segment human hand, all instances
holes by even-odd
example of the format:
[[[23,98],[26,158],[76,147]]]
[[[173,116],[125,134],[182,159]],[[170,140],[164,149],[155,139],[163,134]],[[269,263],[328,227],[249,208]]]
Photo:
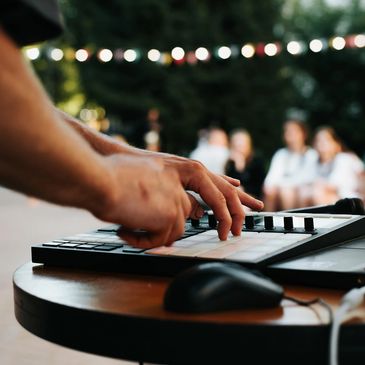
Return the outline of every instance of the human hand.
[[[210,206],[214,213],[218,221],[218,235],[221,240],[226,240],[230,230],[233,235],[240,235],[245,215],[242,204],[247,206],[254,210],[262,210],[264,206],[262,202],[245,193],[239,188],[240,184],[239,180],[224,176],[217,175],[207,170],[200,162],[172,155],[165,155],[163,158],[164,164],[177,172],[181,182],[185,189],[194,191],[199,194],[206,204]],[[192,212],[196,215],[202,214],[197,207],[197,203],[192,201]]]
[[[94,213],[100,219],[114,223],[121,224],[122,228],[119,232],[120,237],[135,247],[149,248],[158,246],[171,244],[183,234],[186,220],[191,210],[191,205],[186,193],[182,186],[177,172],[165,166],[160,159],[153,157],[128,156],[120,154],[105,157],[107,165],[112,177],[110,186],[111,198],[105,207]]]

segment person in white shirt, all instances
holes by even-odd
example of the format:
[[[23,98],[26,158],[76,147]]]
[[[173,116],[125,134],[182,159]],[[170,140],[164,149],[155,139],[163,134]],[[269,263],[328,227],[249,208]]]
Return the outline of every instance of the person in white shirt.
[[[315,134],[314,141],[314,147],[318,153],[318,157],[316,165],[314,179],[302,192],[302,205],[317,205],[334,204],[338,199],[346,198],[361,197],[361,188],[360,184],[361,178],[364,172],[364,165],[360,158],[353,153],[346,151],[340,139],[333,128],[326,126],[319,128]]]
[[[299,120],[289,120],[284,123],[283,130],[283,137],[286,147],[278,150],[274,155],[271,162],[269,170],[264,182],[264,197],[265,207],[267,211],[273,211],[290,209],[295,208],[300,206],[299,191],[302,186],[312,181],[317,157],[316,151],[309,147],[306,143],[308,135],[308,129],[305,123]]]
[[[227,161],[229,157],[228,138],[226,132],[219,128],[212,128],[208,133],[207,140],[202,143],[199,143],[197,148],[191,152],[190,157],[191,159],[196,160],[202,163],[210,172],[221,175],[225,174],[225,166]]]

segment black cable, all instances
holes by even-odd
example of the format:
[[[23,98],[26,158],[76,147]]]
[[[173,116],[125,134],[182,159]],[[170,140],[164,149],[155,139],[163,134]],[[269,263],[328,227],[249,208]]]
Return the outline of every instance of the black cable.
[[[327,310],[329,317],[329,325],[332,325],[333,321],[333,315],[334,317],[333,311],[330,305],[325,301],[321,298],[316,298],[309,300],[303,300],[288,296],[284,296],[284,299],[286,299],[294,302],[300,305],[304,306],[308,306],[308,307],[314,304],[319,304]]]

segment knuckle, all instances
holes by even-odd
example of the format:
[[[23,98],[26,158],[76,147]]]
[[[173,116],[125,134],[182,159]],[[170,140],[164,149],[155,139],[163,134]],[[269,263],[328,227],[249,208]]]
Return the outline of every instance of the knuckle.
[[[190,169],[194,172],[202,173],[205,172],[206,169],[204,165],[199,161],[195,160],[191,160]]]
[[[219,204],[223,205],[222,204],[226,205],[226,198],[222,192],[218,191],[216,195],[216,198],[219,203]]]
[[[169,222],[171,223],[176,221],[177,217],[177,213],[175,209],[168,209],[165,213],[165,219]]]
[[[225,190],[225,194],[227,198],[231,200],[236,199],[238,195],[237,193],[237,189],[236,189],[231,185],[227,185]]]

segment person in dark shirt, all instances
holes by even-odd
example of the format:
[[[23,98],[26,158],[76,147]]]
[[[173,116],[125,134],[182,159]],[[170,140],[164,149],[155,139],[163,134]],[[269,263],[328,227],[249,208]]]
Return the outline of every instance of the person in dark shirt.
[[[147,247],[170,244],[182,235],[187,217],[200,217],[203,213],[202,208],[186,190],[191,190],[200,194],[202,198],[213,210],[219,222],[218,231],[220,239],[225,240],[230,230],[235,235],[240,235],[244,215],[242,203],[259,210],[263,207],[260,202],[236,188],[240,182],[229,177],[212,174],[198,162],[172,155],[150,152],[131,147],[92,130],[77,120],[56,109],[27,63],[23,59],[20,46],[34,42],[39,42],[58,35],[63,30],[56,0],[1,0],[0,6],[0,184],[10,188],[54,203],[87,209],[99,219],[122,225],[120,236],[134,246]]]
[[[262,192],[262,187],[265,176],[265,172],[263,162],[261,158],[255,154],[251,136],[247,130],[240,129],[232,132],[230,136],[230,156],[227,162],[225,171],[226,175],[239,180],[245,192],[254,196],[257,198],[261,198]]]

